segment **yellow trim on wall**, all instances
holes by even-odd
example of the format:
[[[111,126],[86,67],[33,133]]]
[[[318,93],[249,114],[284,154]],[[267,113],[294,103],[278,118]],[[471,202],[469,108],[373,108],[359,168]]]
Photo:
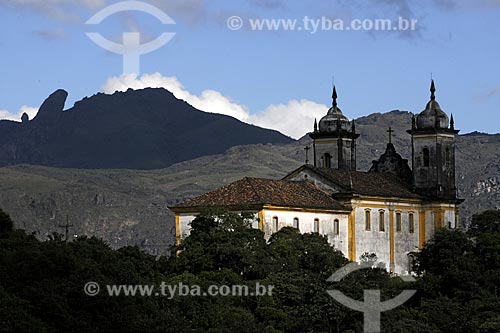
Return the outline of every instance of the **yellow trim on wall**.
[[[355,209],[353,209],[351,213],[348,217],[348,259],[351,261],[357,261],[356,254],[356,248],[355,221],[356,223],[355,214]]]
[[[264,210],[263,209],[258,212],[258,216],[259,220],[258,225],[259,230],[264,231],[265,214]]]
[[[445,210],[440,207],[436,207],[432,209],[434,216],[434,222],[435,230],[439,229],[440,228],[444,228],[445,212]]]
[[[440,214],[441,228],[445,228],[445,210],[441,209],[439,211]]]
[[[176,245],[179,245],[181,240],[181,233],[180,216],[181,215],[177,214],[175,216],[175,227],[176,241]]]
[[[286,207],[282,206],[268,205],[264,205],[263,209],[270,210],[294,211],[299,212],[307,212],[320,213],[329,214],[334,213],[345,214],[349,211],[345,210],[322,209],[310,208]]]
[[[425,212],[424,210],[420,210],[419,213],[419,247],[421,250],[424,246],[426,239],[426,231],[425,216]]]
[[[395,265],[395,246],[394,225],[394,212],[391,208],[389,211],[389,230],[390,236],[389,234],[390,240],[390,268],[392,272]]]

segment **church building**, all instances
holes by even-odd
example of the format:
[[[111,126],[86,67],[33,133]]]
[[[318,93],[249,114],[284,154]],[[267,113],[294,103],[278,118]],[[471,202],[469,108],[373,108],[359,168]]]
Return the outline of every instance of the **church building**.
[[[411,137],[412,151],[411,168],[396,150],[390,139],[385,151],[368,171],[357,171],[356,166],[356,141],[359,135],[356,131],[355,123],[347,118],[337,106],[337,88],[333,87],[332,106],[318,124],[315,120],[313,131],[309,135],[313,141],[312,164],[308,162],[279,180],[246,177],[230,184],[169,208],[176,214],[176,235],[177,241],[189,234],[190,222],[203,210],[210,207],[223,207],[235,212],[247,211],[254,214],[253,227],[262,230],[266,239],[282,227],[293,227],[304,233],[316,232],[327,237],[330,244],[341,251],[350,261],[359,261],[364,254],[375,254],[378,260],[384,263],[389,271],[398,274],[410,273],[413,254],[421,249],[438,228],[458,228],[458,205],[463,201],[457,197],[455,181],[455,139],[459,131],[454,128],[453,115],[450,120],[435,99],[435,86],[432,80],[430,100],[423,111],[412,119],[408,132]]]

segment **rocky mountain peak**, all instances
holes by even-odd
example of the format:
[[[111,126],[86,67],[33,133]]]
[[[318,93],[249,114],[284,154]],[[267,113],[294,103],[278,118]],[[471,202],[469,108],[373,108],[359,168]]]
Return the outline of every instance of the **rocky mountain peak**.
[[[37,116],[33,119],[40,119],[40,117],[43,117],[48,114],[55,114],[59,113],[63,111],[68,94],[65,90],[59,89],[54,92],[44,101],[40,107]]]

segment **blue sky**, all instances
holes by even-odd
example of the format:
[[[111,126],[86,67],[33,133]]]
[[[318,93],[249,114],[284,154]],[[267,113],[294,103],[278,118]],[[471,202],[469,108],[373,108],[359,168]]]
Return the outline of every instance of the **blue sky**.
[[[332,75],[337,86],[340,108],[350,118],[397,109],[420,112],[428,101],[431,71],[436,82],[437,99],[448,114],[453,113],[457,127],[464,133],[476,130],[491,133],[500,132],[500,0],[353,0],[319,1],[244,0],[229,1],[187,0],[144,1],[166,13],[175,21],[176,25],[164,25],[148,14],[134,11],[115,14],[95,26],[85,25],[86,21],[100,10],[119,1],[99,0],[65,1],[60,0],[0,0],[0,74],[0,117],[17,119],[21,109],[34,115],[38,106],[54,90],[62,88],[70,92],[66,108],[70,108],[75,101],[100,91],[111,92],[129,87],[164,86],[203,111],[229,114],[247,122],[279,130],[294,137],[299,137],[312,127],[312,120],[325,114],[330,103]],[[383,19],[396,20],[400,17],[417,20],[416,31],[310,31],[300,30],[256,31],[251,29],[250,19],[296,19],[300,24],[305,16],[312,19],[341,19],[348,24],[354,19]],[[122,76],[122,56],[104,50],[89,39],[85,32],[99,32],[106,38],[119,42],[123,32],[140,32],[143,42],[151,41],[166,31],[175,33],[173,39],[158,50],[142,56],[138,77]],[[240,16],[244,26],[239,30],[230,30],[227,25],[228,17]]]

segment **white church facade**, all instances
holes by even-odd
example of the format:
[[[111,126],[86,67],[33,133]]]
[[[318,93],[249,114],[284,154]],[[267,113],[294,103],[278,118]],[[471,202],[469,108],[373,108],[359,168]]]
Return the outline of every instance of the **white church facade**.
[[[314,124],[314,130],[309,134],[313,141],[313,162],[299,167],[280,180],[247,177],[169,208],[176,214],[176,236],[178,241],[189,234],[190,223],[200,212],[210,207],[223,207],[231,211],[239,212],[244,211],[254,213],[253,227],[262,230],[266,239],[285,226],[296,228],[303,233],[316,232],[327,237],[330,244],[342,252],[350,261],[359,261],[364,254],[375,254],[379,262],[385,263],[387,269],[397,274],[407,274],[411,269],[412,255],[424,246],[438,228],[458,228],[458,205],[463,201],[457,198],[455,182],[455,138],[458,133],[454,128],[453,116],[449,119],[435,99],[435,85],[431,83],[431,98],[424,111],[413,118],[409,133],[412,139],[412,168],[396,151],[392,143],[388,142],[386,150],[368,171],[356,171],[356,139],[360,136],[356,131],[354,121],[349,121],[337,106],[337,96],[335,87],[332,95],[333,103],[326,116]]]

